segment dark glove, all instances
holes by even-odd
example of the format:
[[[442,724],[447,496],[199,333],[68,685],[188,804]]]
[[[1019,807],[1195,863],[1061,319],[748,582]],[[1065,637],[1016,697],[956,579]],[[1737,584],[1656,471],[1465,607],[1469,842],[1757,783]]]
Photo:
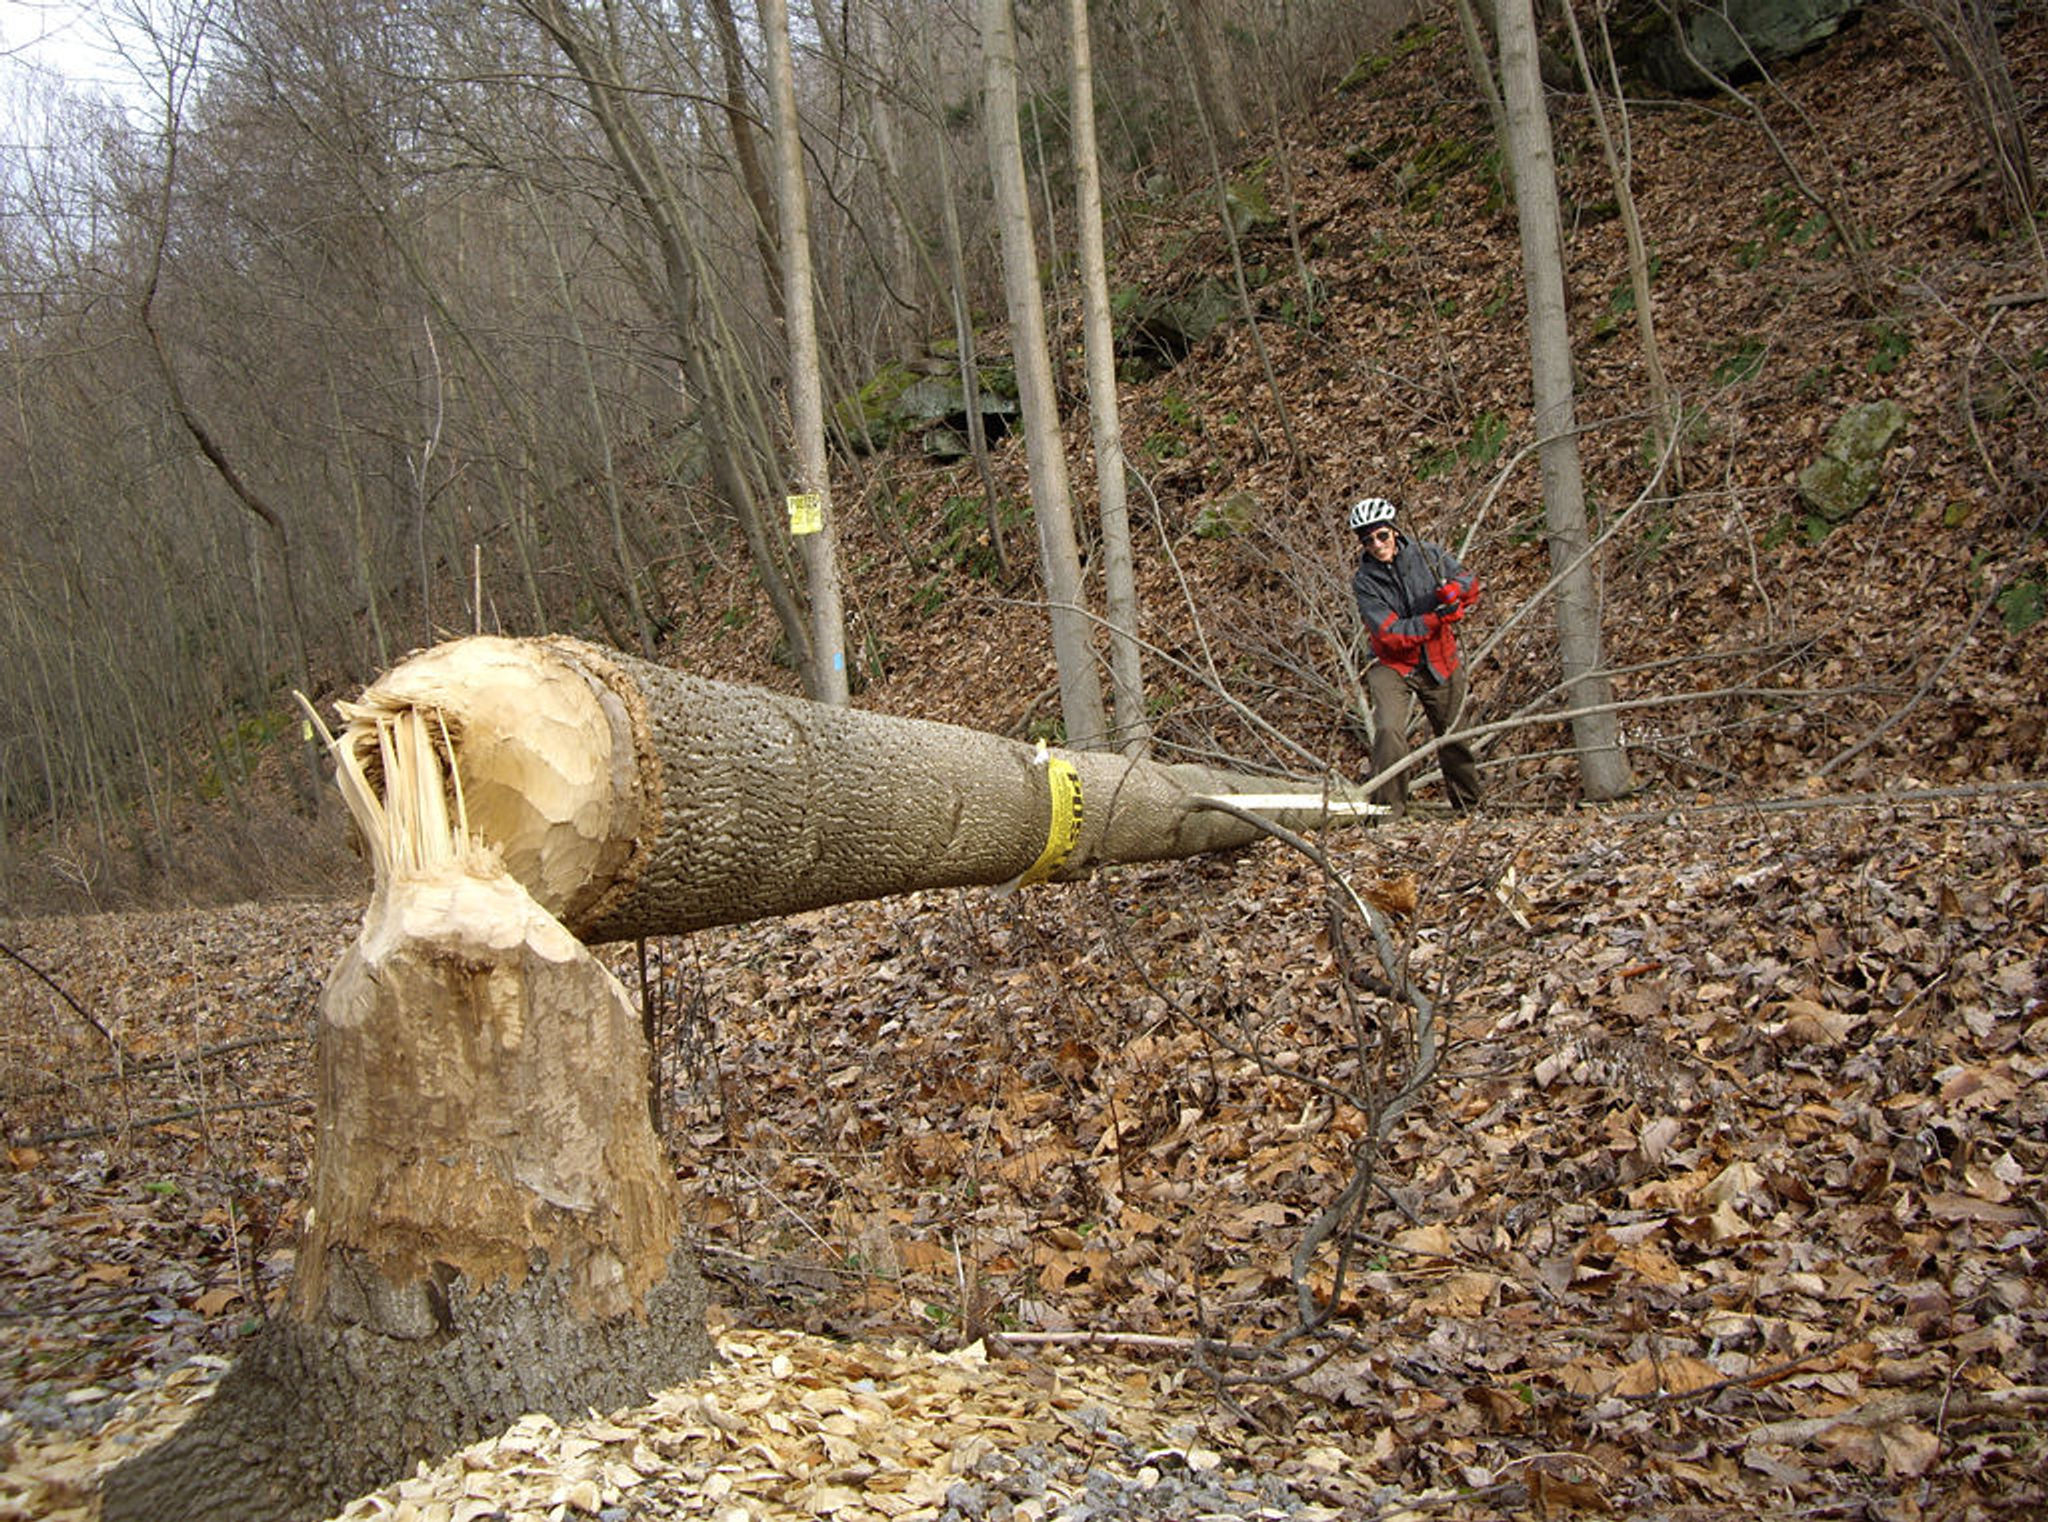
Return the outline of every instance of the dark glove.
[[[1453,624],[1461,620],[1465,615],[1466,607],[1455,603],[1451,603],[1438,608],[1433,616],[1437,617],[1442,624]]]

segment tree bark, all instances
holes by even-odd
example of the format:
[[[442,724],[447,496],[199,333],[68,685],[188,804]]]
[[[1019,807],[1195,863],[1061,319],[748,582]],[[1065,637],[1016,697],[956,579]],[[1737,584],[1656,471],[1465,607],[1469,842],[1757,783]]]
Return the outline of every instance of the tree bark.
[[[935,98],[927,102],[934,127],[932,145],[939,181],[941,224],[948,273],[947,292],[956,345],[964,401],[967,444],[982,485],[985,518],[999,573],[1008,582],[1013,572],[1002,520],[1002,501],[993,475],[981,402],[980,369],[970,308],[969,279],[945,114]],[[926,31],[926,73],[931,79],[939,76],[935,47]]]
[[[1175,0],[1174,7],[1186,36],[1196,98],[1214,133],[1227,148],[1235,145],[1244,135],[1244,110],[1236,88],[1236,65],[1229,55],[1211,0]]]
[[[1563,0],[1562,6],[1579,72],[1586,86],[1588,102],[1616,193],[1616,202],[1625,237],[1636,322],[1654,418],[1654,442],[1659,455],[1681,425],[1663,365],[1655,327],[1649,255],[1633,193],[1633,141],[1628,102],[1615,66],[1613,48],[1602,18],[1602,55],[1615,91],[1616,125],[1610,129],[1600,77],[1588,52],[1572,0]]]
[[[673,1183],[648,1117],[649,1055],[632,1001],[583,942],[674,932],[919,888],[1077,878],[1098,862],[1180,857],[1249,843],[1262,833],[1251,818],[1205,805],[1256,780],[1098,753],[1058,753],[942,724],[898,719],[705,681],[572,640],[479,636],[436,647],[396,667],[351,705],[334,751],[344,795],[370,849],[378,883],[360,934],[323,991],[316,1091],[319,1153],[288,1312],[254,1338],[207,1405],[162,1445],[117,1467],[102,1489],[106,1522],[286,1522],[325,1515],[425,1458],[498,1429],[533,1408],[559,1416],[631,1404],[698,1371],[709,1356],[702,1287],[679,1233]],[[1328,816],[1312,792],[1263,809],[1298,829]]]
[[[1099,752],[1052,750],[952,725],[839,708],[688,675],[575,640],[482,638],[445,643],[390,671],[353,706],[349,738],[375,774],[374,719],[414,710],[436,714],[451,735],[469,827],[548,912],[586,943],[676,933],[921,889],[1014,883],[1030,877],[1064,826],[1073,838],[1041,876],[1062,881],[1084,877],[1099,864],[1177,858],[1251,843],[1258,827],[1203,806],[1202,797],[1271,791],[1271,781],[1195,766],[1170,766]],[[1312,827],[1322,812],[1315,792],[1272,817],[1295,828]],[[1063,804],[1054,782],[1067,769],[1078,797]]]
[[[1544,105],[1530,0],[1500,0],[1497,17],[1512,166],[1522,244],[1532,365],[1533,413],[1543,483],[1547,537],[1553,566],[1565,571],[1555,594],[1560,654],[1570,708],[1586,711],[1572,723],[1585,796],[1599,801],[1626,795],[1634,785],[1611,704],[1611,685],[1603,670],[1600,595],[1587,552],[1590,541],[1576,428],[1559,212],[1550,131]]]
[[[791,506],[791,525],[805,570],[810,610],[810,661],[805,684],[809,696],[823,703],[845,705],[849,697],[840,576],[824,431],[821,374],[813,295],[807,191],[797,113],[786,0],[765,0],[761,19],[767,36],[774,115],[778,201],[783,232],[782,269],[788,361],[786,380],[794,439],[796,499]]]
[[[1478,12],[1473,0],[1455,0],[1455,10],[1470,72],[1485,101],[1498,141],[1506,154],[1509,134],[1505,107],[1493,66],[1491,52],[1482,33]],[[1512,191],[1512,168],[1505,171]]]
[[[782,318],[783,285],[775,204],[755,141],[755,127],[747,97],[744,74],[744,53],[730,0],[710,0],[709,10],[714,23],[724,91],[722,105],[733,144],[740,177],[754,220],[754,240],[775,317]]]
[[[1090,626],[1086,613],[1066,461],[1049,354],[1018,125],[1017,70],[1010,0],[980,0],[985,76],[984,106],[990,163],[995,185],[1006,295],[1040,552],[1040,574],[1047,600],[1067,743],[1090,748],[1103,742],[1107,727]]]
[[[1138,608],[1129,521],[1101,201],[1100,176],[1093,105],[1093,76],[1088,0],[1069,0],[1073,156],[1075,167],[1087,382],[1094,442],[1105,579],[1105,608],[1109,630],[1114,747],[1132,755],[1142,753],[1150,743],[1138,632]]]

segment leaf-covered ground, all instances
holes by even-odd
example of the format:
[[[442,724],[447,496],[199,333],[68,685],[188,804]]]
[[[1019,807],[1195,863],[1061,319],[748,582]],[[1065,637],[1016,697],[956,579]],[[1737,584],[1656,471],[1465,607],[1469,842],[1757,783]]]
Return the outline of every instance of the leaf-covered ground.
[[[617,951],[657,1022],[667,1127],[731,1359],[717,1388],[557,1431],[538,1425],[359,1505],[356,1515],[913,1515],[996,1444],[1118,1448],[1134,1485],[1166,1468],[1265,1478],[1341,1515],[2016,1518],[2048,1512],[2048,1010],[2048,703],[2041,686],[2040,424],[2048,306],[2023,247],[1977,236],[1952,90],[1910,24],[1879,17],[1783,79],[1805,115],[1758,94],[1804,169],[1834,185],[1872,237],[1870,271],[1855,271],[1789,197],[1785,167],[1730,103],[1643,108],[1634,142],[1667,368],[1697,412],[1672,496],[1620,519],[1646,481],[1641,359],[1626,321],[1600,336],[1625,277],[1584,107],[1559,102],[1589,482],[1614,539],[1605,572],[1610,652],[1628,696],[1672,701],[1628,720],[1641,797],[1583,809],[1557,727],[1501,735],[1488,751],[1489,811],[1332,834],[1331,865],[1389,918],[1391,952],[1434,1012],[1438,1068],[1366,1148],[1387,1099],[1410,1088],[1417,1031],[1355,915],[1332,925],[1326,874],[1280,846],[1019,894],[927,894]],[[1513,616],[1547,576],[1530,462],[1495,477],[1528,441],[1514,225],[1474,166],[1419,180],[1400,144],[1484,130],[1449,44],[1420,49],[1287,131],[1295,228],[1261,235],[1263,355],[1240,327],[1129,394],[1126,413],[1158,552],[1142,558],[1172,743],[1312,770],[1203,689],[1211,677],[1313,757],[1357,768],[1337,675],[1348,613],[1330,511],[1384,482],[1467,553],[1492,590],[1470,629],[1481,719],[1556,706],[1547,614]],[[2,1517],[85,1515],[96,1470],[172,1420],[287,1284],[312,1124],[307,1082],[316,993],[361,913],[361,898],[5,921],[0,966]],[[1051,711],[1042,619],[1028,595],[955,570],[864,580],[858,620],[888,662],[863,703],[1016,731]],[[1886,396],[1913,418],[1871,507],[1826,535],[1803,520],[1792,482],[1846,405]],[[1228,250],[1186,206],[1125,207],[1124,273],[1148,284],[1227,270]],[[720,616],[716,582],[673,656],[704,672],[772,682],[758,626]],[[930,505],[973,484],[901,455],[862,464],[864,490]],[[2038,141],[2048,32],[2037,6],[2004,35]],[[1250,533],[1191,538],[1200,510],[1237,491],[1263,505]],[[1371,1162],[1357,1230],[1320,1236],[1317,1220]],[[1316,1338],[1289,1338],[1304,1293],[1336,1312]]]
[[[1325,1336],[1272,1347],[1297,1310],[1291,1255],[1352,1172],[1372,1102],[1404,1062],[1355,934],[1331,941],[1321,872],[1279,846],[1005,898],[969,891],[819,913],[649,948],[672,1129],[694,1230],[726,1321],[848,1341],[1077,1359],[1074,1388],[1123,1361],[1194,1402],[1199,1447],[1308,1479],[1337,1452],[1351,1509],[1423,1504],[1458,1517],[1575,1505],[1654,1515],[2030,1516],[2047,1504],[2048,1298],[2041,1269],[2048,1149],[2048,793],[1396,825],[1336,841],[1333,862],[1391,915],[1406,970],[1429,995],[1445,1038],[1438,1078],[1389,1131],[1342,1283],[1327,1246],[1306,1281],[1340,1308]],[[121,1453],[123,1399],[196,1353],[222,1357],[288,1272],[292,1197],[304,1174],[306,1036],[319,973],[351,933],[351,905],[10,924],[7,935],[122,1040],[131,1076],[108,1082],[104,1042],[58,1000],[9,973],[12,1172],[4,1204],[5,1354],[18,1515],[61,1503],[28,1476]],[[794,1460],[751,1480],[763,1508],[817,1478]],[[774,1410],[809,1386],[763,1377]]]

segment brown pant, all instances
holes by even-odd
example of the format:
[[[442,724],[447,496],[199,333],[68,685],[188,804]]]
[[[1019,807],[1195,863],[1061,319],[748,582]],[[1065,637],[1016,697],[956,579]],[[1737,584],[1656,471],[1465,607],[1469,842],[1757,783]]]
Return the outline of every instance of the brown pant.
[[[1432,684],[1419,666],[1415,677],[1406,677],[1377,661],[1368,668],[1367,683],[1374,713],[1373,770],[1375,776],[1409,756],[1407,737],[1410,695],[1420,704],[1435,736],[1441,736],[1457,724],[1467,696],[1466,676],[1461,668],[1442,684]],[[1479,803],[1481,790],[1474,755],[1464,742],[1455,741],[1442,745],[1436,754],[1453,810],[1463,811]],[[1411,773],[1405,772],[1376,789],[1375,801],[1393,806],[1397,812],[1405,807]]]

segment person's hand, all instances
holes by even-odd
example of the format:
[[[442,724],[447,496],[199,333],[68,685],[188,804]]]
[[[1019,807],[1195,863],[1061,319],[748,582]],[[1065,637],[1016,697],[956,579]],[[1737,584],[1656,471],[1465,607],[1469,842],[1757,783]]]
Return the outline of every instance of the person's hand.
[[[1466,609],[1463,605],[1453,602],[1439,607],[1434,614],[1443,624],[1453,624],[1461,620],[1465,615]]]
[[[1438,602],[1456,608],[1466,597],[1466,589],[1460,582],[1448,581],[1437,590],[1436,597]]]

